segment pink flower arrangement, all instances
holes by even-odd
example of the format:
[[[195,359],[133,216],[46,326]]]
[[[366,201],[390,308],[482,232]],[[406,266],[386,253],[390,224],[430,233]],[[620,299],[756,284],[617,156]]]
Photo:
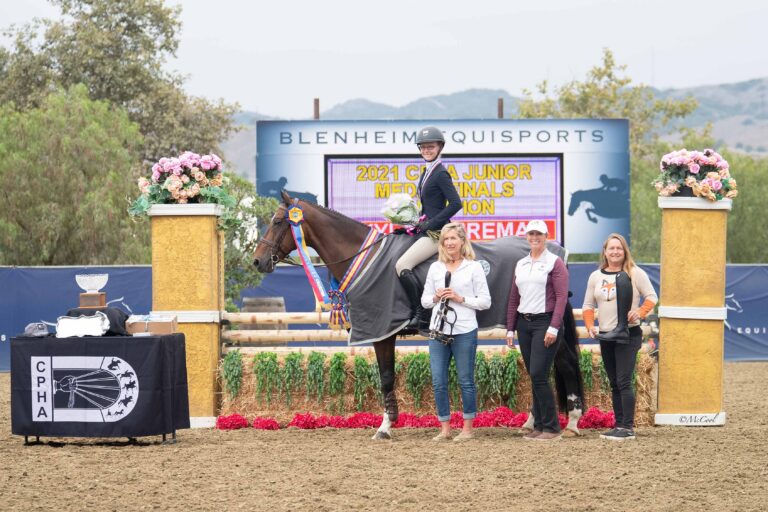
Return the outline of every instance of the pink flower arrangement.
[[[310,413],[296,414],[290,422],[283,427],[274,418],[256,417],[251,424],[253,428],[263,430],[276,430],[282,428],[295,428],[306,430],[325,428],[376,428],[382,423],[382,416],[362,411],[345,417],[322,415],[316,416]],[[473,425],[478,428],[506,427],[511,428],[521,428],[528,418],[528,413],[524,412],[517,413],[505,407],[498,407],[494,410],[479,412]],[[613,427],[615,422],[613,412],[604,412],[592,406],[579,420],[577,427],[587,429],[599,429]],[[393,424],[393,428],[439,428],[440,423],[435,415],[426,415],[420,416],[405,412],[400,414],[398,421]],[[216,428],[223,430],[245,428],[249,426],[247,419],[237,413],[227,416],[221,416],[217,419]],[[453,412],[449,421],[453,428],[462,428],[463,418],[461,412]],[[565,428],[568,422],[567,416],[560,414],[559,419],[561,428]]]
[[[738,194],[736,180],[731,177],[728,162],[712,149],[706,149],[702,151],[689,151],[684,149],[665,154],[660,161],[660,173],[652,183],[661,196],[667,196],[680,195],[683,187],[688,187],[693,195],[713,201],[720,200],[724,198],[735,198]]]
[[[140,195],[131,206],[129,212],[133,215],[144,215],[152,204],[218,203],[227,206],[234,206],[235,200],[223,189],[224,179],[222,171],[222,160],[216,154],[200,155],[189,150],[176,157],[163,157],[151,167],[151,177],[139,177],[138,184]]]

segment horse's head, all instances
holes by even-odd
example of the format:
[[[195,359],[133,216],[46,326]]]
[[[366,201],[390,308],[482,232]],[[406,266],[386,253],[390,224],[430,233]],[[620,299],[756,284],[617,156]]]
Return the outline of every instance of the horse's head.
[[[581,197],[580,190],[571,194],[571,199],[569,205],[568,211],[568,215],[573,215],[577,210],[581,204]]]
[[[265,232],[261,237],[257,245],[254,255],[254,264],[260,272],[267,273],[271,273],[274,269],[276,264],[296,248],[293,238],[290,234],[290,226],[286,216],[287,209],[292,203],[292,199],[285,191],[281,191],[281,195],[283,202],[278,208]]]

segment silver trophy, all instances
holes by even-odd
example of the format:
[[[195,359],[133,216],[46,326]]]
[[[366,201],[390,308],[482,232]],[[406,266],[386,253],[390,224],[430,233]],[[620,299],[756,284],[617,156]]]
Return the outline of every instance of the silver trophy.
[[[77,284],[85,293],[80,293],[80,302],[79,307],[84,308],[101,308],[106,307],[106,293],[99,291],[108,283],[108,274],[104,273],[102,274],[76,274],[75,279]]]

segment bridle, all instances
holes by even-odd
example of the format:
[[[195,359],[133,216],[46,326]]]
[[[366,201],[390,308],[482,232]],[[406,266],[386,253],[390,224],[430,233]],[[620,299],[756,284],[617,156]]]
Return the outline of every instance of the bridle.
[[[283,229],[279,237],[275,242],[262,237],[258,243],[266,245],[269,249],[269,259],[272,269],[281,261],[289,264],[296,265],[296,263],[285,259],[289,252],[282,251],[281,246],[285,237],[291,229],[286,225],[286,229]],[[273,225],[274,224],[282,223],[286,214],[280,212],[285,212],[285,207],[281,204],[272,220]]]
[[[286,235],[290,232],[290,228],[286,227],[275,242],[262,237],[258,243],[266,245],[269,249],[269,260],[273,269],[280,262],[295,266],[301,266],[301,264],[286,259],[290,251],[286,252],[281,249],[282,242]],[[330,266],[349,261],[369,248],[381,242],[393,234],[389,234],[378,237],[378,239],[369,245],[362,248],[350,256],[346,258],[333,262],[325,262],[324,266]],[[285,206],[281,204],[273,217],[271,223],[275,225],[284,222],[287,217],[287,211]]]

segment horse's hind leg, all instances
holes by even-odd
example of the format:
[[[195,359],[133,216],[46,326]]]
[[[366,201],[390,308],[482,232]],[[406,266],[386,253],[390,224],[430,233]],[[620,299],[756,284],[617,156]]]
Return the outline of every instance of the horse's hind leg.
[[[572,307],[569,301],[566,307],[563,324],[563,338],[556,354],[554,363],[555,371],[555,379],[560,409],[567,412],[568,420],[564,433],[565,436],[581,435],[577,425],[583,413],[584,403],[584,390],[579,360],[579,354],[578,337],[575,326],[575,320]]]
[[[385,411],[383,416],[382,423],[372,439],[391,439],[390,431],[391,425],[397,421],[399,414],[397,400],[394,389],[395,383],[395,335],[375,343],[374,348],[377,360],[380,375],[382,396],[384,397]]]

